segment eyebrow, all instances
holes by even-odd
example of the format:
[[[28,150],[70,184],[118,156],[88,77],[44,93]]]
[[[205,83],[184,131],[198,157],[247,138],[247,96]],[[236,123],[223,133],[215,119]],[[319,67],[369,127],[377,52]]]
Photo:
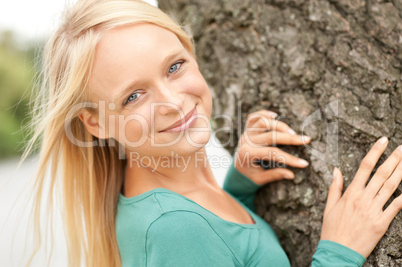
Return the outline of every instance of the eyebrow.
[[[124,86],[123,85],[123,89],[119,90],[115,97],[113,97],[113,101],[114,103],[122,98],[132,91],[135,86],[141,81],[138,80],[132,80],[128,85]],[[167,56],[166,56],[162,62],[162,67],[165,68],[165,66],[169,64],[173,59],[185,52],[185,51],[182,47],[181,49],[174,51]]]

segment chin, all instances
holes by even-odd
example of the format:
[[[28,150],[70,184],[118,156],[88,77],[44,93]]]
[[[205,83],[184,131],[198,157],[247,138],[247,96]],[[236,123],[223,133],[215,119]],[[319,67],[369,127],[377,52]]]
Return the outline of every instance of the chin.
[[[183,137],[187,140],[185,140],[188,144],[193,146],[198,149],[205,147],[205,146],[209,141],[211,135],[211,131],[210,130],[208,131],[205,130],[204,132],[196,131],[198,132],[190,132],[187,136]]]
[[[190,132],[183,136],[180,141],[179,141],[171,146],[171,149],[177,153],[182,155],[191,154],[196,152],[205,147],[208,143],[211,135],[210,131],[201,132],[197,131],[199,132]]]

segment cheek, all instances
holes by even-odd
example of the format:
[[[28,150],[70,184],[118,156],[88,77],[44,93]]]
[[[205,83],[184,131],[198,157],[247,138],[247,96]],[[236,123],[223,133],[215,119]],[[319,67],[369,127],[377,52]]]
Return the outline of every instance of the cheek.
[[[150,126],[148,122],[146,122],[142,121],[137,118],[134,119],[127,122],[121,126],[119,127],[125,127],[124,130],[125,135],[129,141],[138,141],[141,137],[146,136],[148,135]]]
[[[211,117],[212,111],[212,97],[208,86],[206,86],[205,99],[206,110],[208,114],[208,117]]]
[[[202,99],[206,109],[210,112],[212,108],[212,99],[210,91],[208,86],[205,80],[201,74],[198,70],[194,70],[191,74],[187,76],[185,83],[186,83],[186,92],[190,94],[194,95]]]
[[[200,87],[200,97],[205,107],[206,114],[209,118],[211,116],[212,110],[212,98],[210,90],[207,84],[204,79],[200,73],[200,84],[202,84],[202,87]]]
[[[137,113],[132,113],[134,114],[122,115],[122,114],[114,116],[115,124],[115,134],[114,132],[115,137],[118,142],[127,146],[134,147],[140,146],[146,142],[152,126],[149,118],[144,116]]]

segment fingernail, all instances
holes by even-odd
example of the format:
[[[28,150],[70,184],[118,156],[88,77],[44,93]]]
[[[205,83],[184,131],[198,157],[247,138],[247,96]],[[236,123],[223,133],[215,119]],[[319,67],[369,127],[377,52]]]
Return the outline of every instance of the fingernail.
[[[278,114],[273,112],[270,112],[271,116],[275,118],[279,115]]]
[[[400,145],[399,148],[400,151],[402,151],[402,145]]]
[[[296,135],[296,133],[293,129],[289,129],[288,132],[293,135]]]
[[[299,162],[302,166],[308,166],[309,164],[306,160],[300,159]]]
[[[308,136],[301,136],[301,140],[304,142],[308,142],[312,139]]]
[[[295,175],[294,177],[294,174],[287,174],[283,177],[286,179],[294,179]]]
[[[337,169],[336,166],[333,170],[333,173],[332,178],[335,179],[337,175]]]
[[[381,140],[380,138],[378,142],[381,144],[385,144],[387,141],[387,137],[385,136],[381,138]]]

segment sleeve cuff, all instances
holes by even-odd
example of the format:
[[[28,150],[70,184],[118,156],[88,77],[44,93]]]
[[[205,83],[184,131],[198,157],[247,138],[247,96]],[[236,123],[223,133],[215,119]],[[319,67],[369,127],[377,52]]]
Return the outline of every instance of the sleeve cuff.
[[[246,194],[255,193],[259,188],[263,186],[255,183],[249,178],[238,171],[234,166],[234,161],[232,161],[232,162],[227,173],[226,178],[224,182],[224,189],[228,189],[231,192],[235,193]]]
[[[366,258],[359,253],[345,246],[333,241],[327,240],[320,240],[317,247],[316,252],[320,254],[323,253],[323,256],[331,257],[330,253],[331,254],[336,254],[336,258],[342,258],[348,262],[352,262],[353,263],[357,265],[355,266],[361,266],[365,263],[366,259]],[[329,260],[328,258],[326,259]]]

